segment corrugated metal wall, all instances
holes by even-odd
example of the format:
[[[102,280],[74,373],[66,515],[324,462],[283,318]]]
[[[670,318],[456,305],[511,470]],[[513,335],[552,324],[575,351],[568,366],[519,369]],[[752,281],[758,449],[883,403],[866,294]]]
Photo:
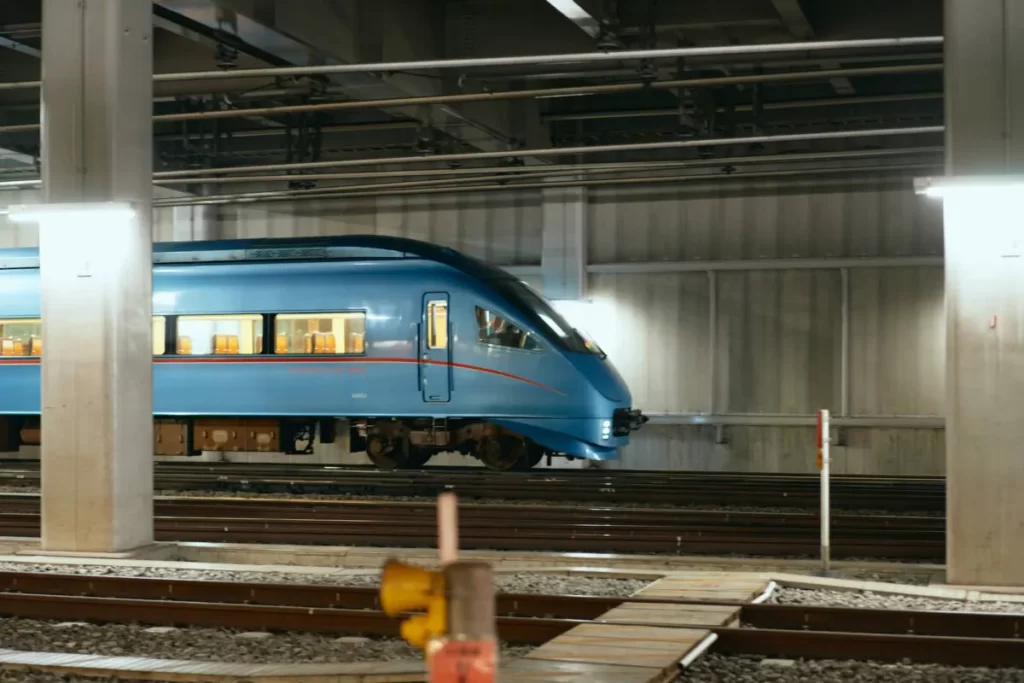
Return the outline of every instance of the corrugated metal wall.
[[[248,237],[280,237],[355,234],[374,234],[400,236],[435,242],[500,265],[535,264],[540,263],[542,222],[540,198],[537,192],[496,192],[478,194],[409,196],[267,204],[258,206],[244,204],[224,206],[218,210],[221,238]]]
[[[709,274],[693,273],[591,275],[589,294],[596,306],[593,331],[629,382],[638,405],[653,413],[809,414],[820,408],[840,409],[842,279],[837,268],[816,270],[756,270],[715,273],[716,301],[714,406],[710,387]],[[589,256],[590,263],[738,260],[780,258],[940,255],[942,247],[941,206],[915,195],[910,188],[872,181],[835,186],[791,185],[783,193],[764,185],[729,185],[716,192],[699,194],[674,188],[606,189],[590,193]],[[850,268],[850,414],[857,416],[941,416],[944,386],[944,323],[943,276],[941,267]],[[645,469],[687,469],[813,472],[816,452],[812,428],[727,426],[724,445],[717,443],[714,426],[651,425],[638,432],[618,467]],[[944,461],[944,432],[932,429],[858,428],[843,430],[843,441],[833,451],[838,472],[941,474]]]

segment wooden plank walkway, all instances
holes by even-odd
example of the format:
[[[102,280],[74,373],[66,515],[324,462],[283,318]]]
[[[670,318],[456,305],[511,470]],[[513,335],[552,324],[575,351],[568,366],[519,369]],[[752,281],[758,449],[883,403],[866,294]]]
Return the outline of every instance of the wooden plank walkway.
[[[676,600],[749,602],[765,591],[769,582],[760,578],[747,578],[740,576],[716,576],[708,578],[684,577],[669,577],[661,579],[635,593],[634,597],[672,599]]]
[[[696,648],[705,647],[711,635],[709,628],[731,625],[737,621],[741,608],[737,606],[626,602],[601,615],[591,623],[580,625],[532,651],[522,659],[509,662],[501,667],[501,683],[664,683],[679,675],[679,662]],[[717,575],[710,577],[705,575],[664,577],[636,593],[635,597],[698,601],[723,601],[748,602],[766,591],[769,581],[763,578]]]
[[[727,626],[739,618],[740,607],[709,605],[661,603],[635,603],[627,602],[611,610],[594,620],[598,623],[617,624],[639,624],[657,626],[686,627],[706,626],[710,627]]]

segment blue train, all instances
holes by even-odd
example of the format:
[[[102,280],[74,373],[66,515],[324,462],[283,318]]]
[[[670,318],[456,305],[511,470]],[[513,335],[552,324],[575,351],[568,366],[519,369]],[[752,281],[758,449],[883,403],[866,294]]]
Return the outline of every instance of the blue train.
[[[568,324],[541,295],[504,271],[450,249],[408,239],[372,236],[295,240],[243,240],[154,245],[154,452],[167,455],[190,455],[208,451],[312,452],[315,441],[333,442],[340,419],[348,423],[351,450],[362,451],[381,469],[421,467],[438,451],[460,451],[497,470],[527,469],[548,455],[597,460],[612,459],[647,418],[632,407],[628,388],[600,348]],[[41,335],[38,250],[0,249],[0,452],[39,441]]]

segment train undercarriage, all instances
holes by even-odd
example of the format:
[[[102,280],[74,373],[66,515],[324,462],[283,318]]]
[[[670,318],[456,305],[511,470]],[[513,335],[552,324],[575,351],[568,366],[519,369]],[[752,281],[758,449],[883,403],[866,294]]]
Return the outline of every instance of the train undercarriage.
[[[555,455],[536,443],[506,428],[484,421],[469,419],[426,418],[354,419],[346,421],[328,418],[239,418],[237,417],[158,418],[154,420],[153,451],[156,456],[198,456],[206,452],[252,452],[300,455],[313,454],[316,443],[326,444],[335,443],[340,430],[348,429],[349,453],[365,452],[370,462],[380,470],[415,469],[425,466],[431,458],[440,453],[455,452],[474,458],[490,469],[501,471],[524,471]],[[37,416],[1,416],[0,421],[0,453],[17,452],[21,446],[39,445],[43,437]]]

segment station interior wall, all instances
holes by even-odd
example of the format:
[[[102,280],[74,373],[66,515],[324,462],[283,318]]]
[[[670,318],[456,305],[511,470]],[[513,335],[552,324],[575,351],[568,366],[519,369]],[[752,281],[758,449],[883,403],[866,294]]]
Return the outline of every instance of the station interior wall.
[[[586,328],[604,348],[632,388],[634,405],[649,413],[702,413],[756,415],[808,415],[820,408],[840,411],[841,275],[838,268],[718,271],[714,350],[712,355],[710,279],[706,272],[591,272],[587,280]],[[942,253],[942,206],[914,193],[909,180],[853,179],[784,184],[735,180],[720,185],[593,188],[587,196],[587,264],[607,264],[808,258],[938,256]],[[543,209],[541,192],[525,190],[426,196],[406,196],[218,206],[200,235],[179,225],[190,210],[163,208],[154,211],[154,239],[321,236],[360,233],[398,235],[445,244],[502,266],[537,266],[542,261]],[[942,266],[849,268],[849,414],[853,416],[943,416],[945,336]],[[614,467],[636,469],[814,472],[815,436],[811,427],[728,426],[718,444],[714,426],[656,424],[641,428]],[[944,473],[944,432],[940,428],[845,428],[833,450],[835,472],[933,475]],[[13,226],[0,232],[0,246],[35,246],[35,227]],[[11,203],[36,201],[34,191],[7,194]],[[540,288],[540,275],[523,278]],[[468,458],[452,457],[452,464],[469,464]],[[178,194],[160,190],[158,197]]]

